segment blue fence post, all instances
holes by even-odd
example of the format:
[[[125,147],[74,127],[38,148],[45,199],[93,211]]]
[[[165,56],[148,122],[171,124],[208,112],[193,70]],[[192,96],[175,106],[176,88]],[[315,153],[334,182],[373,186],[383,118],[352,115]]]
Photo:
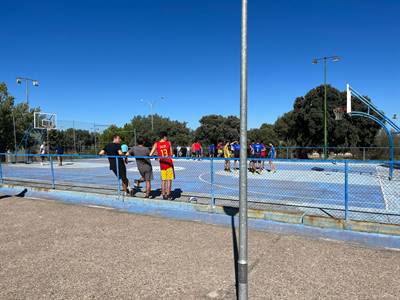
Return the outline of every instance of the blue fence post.
[[[214,158],[211,158],[210,165],[210,172],[211,190],[211,206],[214,207],[215,203],[214,185]]]
[[[392,180],[393,176],[394,166],[394,146],[392,145],[390,149],[390,158],[389,175],[389,180]]]
[[[120,196],[121,189],[120,186],[119,170],[119,159],[116,155],[114,158],[115,159],[117,176],[117,185],[118,195],[118,199]]]
[[[52,156],[49,153],[49,160],[51,169],[52,181],[52,188],[55,189],[55,182],[54,169]]]
[[[289,148],[287,145],[286,150],[286,159],[289,159]]]
[[[346,159],[345,164],[345,221],[348,221],[349,219],[349,201],[348,180],[348,162]]]

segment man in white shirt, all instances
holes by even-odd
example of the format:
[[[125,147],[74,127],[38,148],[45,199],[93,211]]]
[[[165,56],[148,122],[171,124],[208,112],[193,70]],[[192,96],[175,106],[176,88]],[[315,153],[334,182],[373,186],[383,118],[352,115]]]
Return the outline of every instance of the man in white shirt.
[[[45,157],[47,156],[44,156],[48,153],[48,149],[47,144],[46,142],[43,142],[40,147],[41,161],[41,165],[45,164],[44,163]]]

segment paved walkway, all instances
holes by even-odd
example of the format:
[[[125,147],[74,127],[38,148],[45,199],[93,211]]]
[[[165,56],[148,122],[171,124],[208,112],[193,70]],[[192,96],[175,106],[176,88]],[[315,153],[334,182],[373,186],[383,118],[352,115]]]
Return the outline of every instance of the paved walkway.
[[[231,228],[123,213],[108,209],[62,204],[58,202],[9,197],[0,199],[0,299],[74,299],[79,298],[116,299],[235,299],[234,250],[235,240]],[[250,299],[316,299],[320,298],[397,299],[400,292],[400,251],[370,249],[343,243],[301,237],[249,231],[250,259]]]

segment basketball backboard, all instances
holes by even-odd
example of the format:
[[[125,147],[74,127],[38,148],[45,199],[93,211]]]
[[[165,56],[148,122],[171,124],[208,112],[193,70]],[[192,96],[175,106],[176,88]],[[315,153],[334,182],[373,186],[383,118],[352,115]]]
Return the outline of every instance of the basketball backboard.
[[[49,130],[56,129],[57,127],[57,123],[56,114],[52,113],[35,112],[34,115],[34,128],[37,129],[44,129]]]

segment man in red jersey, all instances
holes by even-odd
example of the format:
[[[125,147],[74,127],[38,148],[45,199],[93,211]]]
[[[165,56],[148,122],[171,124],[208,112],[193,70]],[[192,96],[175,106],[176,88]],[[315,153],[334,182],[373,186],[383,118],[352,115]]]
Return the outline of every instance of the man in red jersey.
[[[162,184],[161,188],[162,190],[162,196],[164,200],[171,198],[172,180],[175,178],[173,161],[171,157],[173,153],[172,146],[170,141],[168,141],[167,135],[164,131],[161,134],[161,140],[155,143],[149,155],[152,156],[157,152],[158,157],[164,157],[159,160],[160,164],[160,168]]]
[[[263,148],[261,152],[261,157],[263,160],[261,162],[261,167],[260,172],[264,170],[265,162],[265,160],[264,160],[266,156],[266,147],[264,143],[262,143]]]

